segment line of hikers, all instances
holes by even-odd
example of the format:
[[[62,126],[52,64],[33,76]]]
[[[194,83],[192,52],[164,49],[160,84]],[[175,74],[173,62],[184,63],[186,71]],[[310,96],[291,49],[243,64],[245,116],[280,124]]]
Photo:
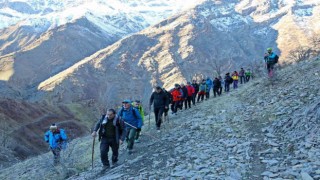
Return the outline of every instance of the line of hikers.
[[[155,122],[157,131],[160,132],[160,128],[163,121],[162,116],[166,120],[169,110],[169,105],[173,115],[177,114],[178,109],[182,110],[184,105],[185,109],[191,108],[191,104],[196,106],[196,101],[201,102],[210,98],[210,91],[213,90],[214,97],[222,95],[222,88],[224,87],[224,92],[229,92],[232,84],[234,89],[237,89],[239,80],[241,84],[248,82],[252,76],[250,69],[246,71],[242,67],[239,73],[235,70],[230,76],[230,73],[226,73],[223,80],[221,76],[215,77],[213,81],[208,77],[206,80],[204,79],[199,83],[195,80],[186,84],[182,83],[173,85],[175,87],[168,91],[164,88],[157,86],[151,96],[149,102],[149,111],[153,105],[155,117]],[[113,109],[109,109],[104,112],[101,118],[97,121],[92,133],[93,137],[99,136],[100,146],[100,155],[104,170],[110,168],[110,165],[108,157],[109,148],[112,148],[112,156],[111,160],[113,166],[117,164],[119,152],[119,145],[123,143],[126,139],[128,154],[132,154],[134,143],[139,143],[139,138],[144,121],[144,110],[139,99],[133,102],[130,100],[124,100],[122,103],[122,108],[117,112]],[[45,134],[45,140],[48,144],[54,156],[54,164],[59,163],[60,155],[60,151],[66,147],[67,137],[63,129],[58,128],[56,124],[52,124],[49,129]],[[272,48],[268,48],[264,58],[267,70],[270,72],[278,61],[278,56],[272,52]]]
[[[98,135],[98,139],[100,142],[100,155],[103,166],[103,169],[109,169],[110,165],[108,157],[109,147],[112,151],[111,159],[113,167],[117,164],[119,152],[119,145],[126,141],[128,154],[132,154],[134,143],[140,143],[139,138],[144,121],[144,110],[141,104],[140,100],[132,101],[127,99],[127,100],[122,101],[122,107],[117,113],[115,109],[109,109],[104,112],[101,118],[97,121],[92,133],[93,138]],[[157,131],[160,132],[160,128],[163,121],[163,114],[165,119],[168,117],[169,107],[175,116],[179,110],[191,108],[191,104],[196,106],[196,101],[199,102],[210,98],[210,90],[213,89],[214,97],[222,95],[222,87],[224,84],[224,91],[229,93],[230,87],[229,87],[232,83],[234,89],[238,88],[238,80],[241,79],[241,84],[250,81],[251,71],[244,72],[242,67],[240,73],[234,71],[230,77],[230,73],[226,74],[224,80],[220,76],[214,79],[214,82],[209,78],[198,83],[194,79],[192,83],[188,82],[185,86],[184,83],[179,84],[175,84],[174,88],[168,91],[161,87],[157,86],[151,96],[149,102],[149,110],[153,104],[153,110],[155,117],[155,123]],[[60,129],[54,124],[50,126],[50,130],[45,133],[45,141],[48,142],[54,156],[54,162],[55,164],[59,163],[60,156],[60,152],[65,146],[67,137],[63,129]]]

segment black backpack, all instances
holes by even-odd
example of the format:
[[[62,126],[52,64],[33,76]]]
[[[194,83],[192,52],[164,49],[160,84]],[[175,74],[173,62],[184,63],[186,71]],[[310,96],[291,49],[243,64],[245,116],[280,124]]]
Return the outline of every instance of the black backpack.
[[[275,54],[274,63],[278,63],[279,57],[280,56],[276,55]]]
[[[229,84],[233,83],[233,78],[229,76],[228,75],[228,80]]]

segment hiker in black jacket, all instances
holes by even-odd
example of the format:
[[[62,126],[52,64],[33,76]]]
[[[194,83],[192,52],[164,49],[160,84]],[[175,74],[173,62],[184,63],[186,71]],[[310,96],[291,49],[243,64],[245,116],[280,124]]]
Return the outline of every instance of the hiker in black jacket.
[[[199,91],[199,84],[195,81],[197,80],[193,80],[192,86],[194,87],[195,91],[194,95],[193,93],[192,101],[193,105],[195,105],[196,99],[196,97]]]
[[[152,94],[150,98],[150,108],[153,103],[155,117],[156,125],[157,130],[160,131],[161,121],[162,123],[162,117],[164,110],[168,108],[169,102],[167,94],[164,92],[160,86],[157,86]]]
[[[182,96],[182,106],[184,104],[185,109],[187,109],[187,102],[188,92],[187,87],[183,84],[185,83],[181,83],[181,89],[183,93]]]
[[[100,131],[98,132],[99,138],[100,143],[101,141],[100,148],[100,152],[101,160],[103,164],[103,169],[106,169],[110,167],[110,164],[108,158],[109,147],[111,147],[112,151],[112,164],[114,165],[116,164],[118,160],[119,144],[120,144],[124,141],[125,137],[124,122],[116,115],[116,111],[113,109],[108,109],[106,114],[102,115],[101,119],[97,122],[93,131],[92,135],[94,138],[97,134],[98,129]]]
[[[221,81],[216,77],[214,80],[214,87],[213,88],[214,92],[214,96],[215,98],[217,93],[219,97],[221,94],[219,92],[220,87],[221,89]]]
[[[163,86],[162,90],[163,88],[163,92],[167,95],[168,99],[168,108],[166,108],[164,109],[164,113],[165,119],[168,115],[169,107],[169,105],[173,103],[173,98],[170,92],[168,92]]]

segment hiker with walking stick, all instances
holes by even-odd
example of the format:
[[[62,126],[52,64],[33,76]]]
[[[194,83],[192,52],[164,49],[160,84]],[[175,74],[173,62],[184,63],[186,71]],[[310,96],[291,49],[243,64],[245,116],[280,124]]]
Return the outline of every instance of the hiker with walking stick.
[[[100,151],[101,161],[103,165],[103,170],[110,168],[110,165],[108,157],[109,147],[111,147],[112,151],[112,165],[115,166],[118,160],[119,149],[119,145],[124,141],[125,137],[124,123],[119,116],[116,115],[116,111],[113,109],[108,109],[106,114],[102,115],[101,119],[97,122],[93,131],[92,136],[95,138],[97,134],[98,129],[99,130],[98,135],[99,135],[100,147]]]

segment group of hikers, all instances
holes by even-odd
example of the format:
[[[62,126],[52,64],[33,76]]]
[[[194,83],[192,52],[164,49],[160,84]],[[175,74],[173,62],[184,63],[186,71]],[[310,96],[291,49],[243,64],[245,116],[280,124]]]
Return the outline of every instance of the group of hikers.
[[[156,130],[160,132],[161,125],[168,116],[169,110],[170,107],[172,115],[177,115],[178,110],[186,110],[199,103],[210,98],[210,92],[212,88],[214,98],[222,95],[222,91],[224,86],[224,92],[228,93],[232,84],[234,89],[238,89],[238,83],[239,79],[241,85],[249,81],[252,76],[250,69],[249,68],[246,72],[242,67],[239,72],[235,71],[232,73],[226,73],[223,80],[221,76],[215,77],[213,81],[210,77],[203,79],[198,83],[196,80],[187,83],[175,84],[173,88],[167,91],[165,88],[158,86],[155,87],[154,91],[151,95],[149,102],[149,110],[153,104],[153,109],[155,120]],[[112,152],[111,162],[114,167],[117,163],[119,154],[119,146],[126,140],[128,154],[132,154],[134,143],[140,143],[139,138],[144,121],[144,110],[139,99],[134,101],[127,99],[122,102],[122,107],[118,112],[114,109],[107,109],[106,111],[96,123],[92,133],[92,137],[96,138],[97,134],[100,142],[100,155],[104,170],[110,168],[110,164],[108,156],[109,148],[111,148]],[[63,129],[58,128],[55,124],[52,124],[49,131],[45,132],[45,141],[48,142],[54,156],[54,162],[59,164],[60,152],[64,147],[67,137]],[[270,54],[264,56],[267,68],[272,70],[275,63],[269,63],[270,59],[275,58],[272,49],[268,48],[268,53]]]

